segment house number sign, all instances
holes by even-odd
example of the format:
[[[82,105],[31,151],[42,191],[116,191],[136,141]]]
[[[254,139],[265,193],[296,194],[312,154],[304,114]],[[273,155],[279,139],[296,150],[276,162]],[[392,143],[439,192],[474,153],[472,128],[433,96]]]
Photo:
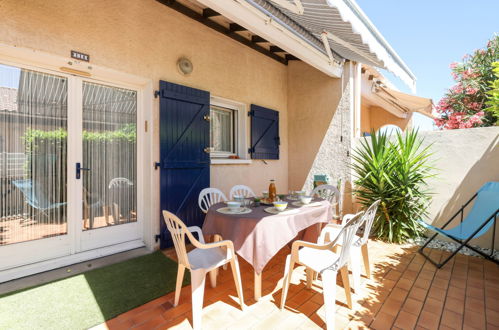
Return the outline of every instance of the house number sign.
[[[82,53],[77,51],[71,50],[71,58],[72,58],[83,61],[89,62],[90,58],[91,57],[87,54]]]

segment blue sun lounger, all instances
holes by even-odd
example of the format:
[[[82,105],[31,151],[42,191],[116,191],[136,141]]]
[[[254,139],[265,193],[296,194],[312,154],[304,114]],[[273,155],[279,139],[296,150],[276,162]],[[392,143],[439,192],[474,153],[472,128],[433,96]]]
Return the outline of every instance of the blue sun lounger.
[[[420,253],[437,267],[440,268],[444,265],[460,250],[465,246],[470,249],[478,253],[487,259],[499,264],[499,261],[492,257],[494,252],[495,242],[496,221],[499,216],[499,182],[486,182],[468,202],[461,207],[459,211],[444,224],[442,228],[438,228],[428,224],[421,220],[419,222],[422,226],[436,232],[419,250]],[[458,248],[448,257],[439,264],[425,255],[423,249],[434,239],[438,236],[438,234],[444,235],[460,244]],[[490,256],[468,244],[470,240],[482,236],[488,232],[492,227],[493,233],[491,248]],[[449,229],[445,229],[447,225],[460,215],[461,220],[459,225]],[[464,210],[473,200],[475,201],[471,209],[464,219]]]
[[[35,192],[32,181],[28,179],[26,180],[20,180],[12,181],[13,185],[20,190],[24,197],[25,202],[34,209],[48,217],[48,212],[51,210],[56,209],[62,206],[66,205],[66,202],[58,203],[52,203],[47,200],[44,196],[41,196]]]

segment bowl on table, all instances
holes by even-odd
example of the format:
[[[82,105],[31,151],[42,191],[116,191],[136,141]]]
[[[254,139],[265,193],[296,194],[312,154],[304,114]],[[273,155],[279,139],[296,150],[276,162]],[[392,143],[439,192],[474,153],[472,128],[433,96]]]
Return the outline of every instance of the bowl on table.
[[[240,209],[241,205],[241,203],[240,202],[230,201],[228,202],[227,203],[227,207],[232,211],[236,211]]]
[[[312,200],[312,196],[304,195],[300,195],[299,198],[300,202],[305,205],[309,204]]]
[[[295,191],[295,195],[300,196],[306,195],[306,192],[302,190],[298,190],[300,191]]]
[[[277,201],[273,202],[273,204],[276,210],[278,210],[280,212],[284,211],[287,207],[288,203],[284,201]]]
[[[244,200],[244,196],[240,195],[234,195],[233,198],[235,202],[237,202],[242,203]]]

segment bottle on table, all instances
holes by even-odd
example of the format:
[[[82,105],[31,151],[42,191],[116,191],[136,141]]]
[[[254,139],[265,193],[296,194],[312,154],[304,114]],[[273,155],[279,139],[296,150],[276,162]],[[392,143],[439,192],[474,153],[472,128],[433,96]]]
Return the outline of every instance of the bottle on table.
[[[277,193],[275,184],[275,180],[273,179],[269,181],[271,182],[270,183],[268,191],[269,197],[268,197],[271,203],[272,202],[277,201]]]

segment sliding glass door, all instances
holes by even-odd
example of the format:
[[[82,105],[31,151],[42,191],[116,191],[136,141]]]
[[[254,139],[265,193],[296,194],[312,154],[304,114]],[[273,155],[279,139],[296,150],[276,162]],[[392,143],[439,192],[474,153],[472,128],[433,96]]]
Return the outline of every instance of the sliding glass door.
[[[0,63],[0,261],[0,270],[102,247],[140,238],[140,232],[137,222],[137,90],[103,84],[73,76]]]

